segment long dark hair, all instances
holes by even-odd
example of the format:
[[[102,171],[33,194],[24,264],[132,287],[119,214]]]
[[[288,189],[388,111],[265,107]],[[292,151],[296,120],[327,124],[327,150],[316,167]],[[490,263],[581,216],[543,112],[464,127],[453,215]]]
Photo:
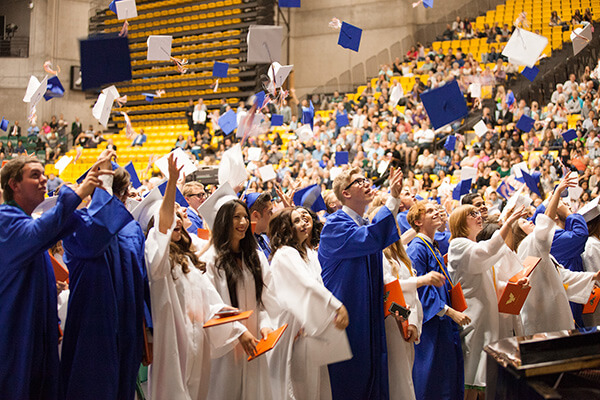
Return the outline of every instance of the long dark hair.
[[[212,238],[216,253],[215,265],[217,269],[224,271],[227,280],[227,284],[231,302],[231,306],[238,307],[237,286],[238,282],[243,278],[243,271],[238,264],[238,259],[241,259],[253,276],[255,284],[256,300],[258,304],[262,304],[262,295],[263,287],[262,270],[259,258],[257,252],[257,244],[248,222],[248,228],[245,235],[241,240],[239,245],[241,254],[234,253],[231,247],[231,236],[234,214],[237,206],[240,205],[244,208],[249,223],[249,212],[245,203],[236,199],[226,202],[219,210],[215,218]]]
[[[268,234],[272,251],[271,260],[279,248],[280,249],[284,246],[288,246],[297,250],[305,261],[307,260],[307,254],[305,246],[301,245],[298,240],[292,219],[292,213],[298,208],[285,208],[272,216],[269,222],[268,229]]]
[[[301,209],[305,211],[309,214],[312,219],[312,230],[310,234],[310,240],[309,244],[314,250],[318,247],[320,240],[320,236],[324,225],[321,221],[317,214],[311,209],[306,207],[296,207],[296,209]]]

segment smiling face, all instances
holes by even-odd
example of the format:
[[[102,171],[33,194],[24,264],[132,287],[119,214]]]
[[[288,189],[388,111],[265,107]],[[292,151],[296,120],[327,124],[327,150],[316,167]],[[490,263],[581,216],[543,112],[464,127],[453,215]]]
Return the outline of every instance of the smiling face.
[[[303,246],[308,238],[310,232],[309,230],[309,226],[305,217],[298,211],[294,210],[291,214],[291,218],[296,239],[299,244]]]
[[[13,178],[8,182],[13,191],[15,201],[27,212],[32,212],[44,199],[46,191],[47,178],[44,174],[44,167],[38,162],[24,164],[22,171],[22,180],[16,183]]]
[[[467,214],[467,227],[469,231],[469,235],[477,236],[482,229],[483,220],[480,211],[473,210]]]
[[[178,242],[182,237],[183,224],[182,219],[178,216],[176,219],[176,224],[174,229],[172,233],[171,240],[173,242]]]
[[[533,222],[522,218],[518,219],[518,224],[521,229],[524,233],[528,235],[534,231],[535,226]]]
[[[247,230],[249,226],[249,218],[245,208],[240,204],[236,204],[232,222],[232,227],[230,235],[230,239],[233,244],[237,245],[245,236]]]

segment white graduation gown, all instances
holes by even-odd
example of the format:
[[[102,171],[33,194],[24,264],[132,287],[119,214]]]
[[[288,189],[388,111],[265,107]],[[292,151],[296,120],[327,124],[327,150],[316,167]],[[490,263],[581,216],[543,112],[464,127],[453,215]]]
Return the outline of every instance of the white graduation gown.
[[[331,399],[331,391],[326,363],[321,360],[329,358],[324,354],[332,351],[330,342],[348,341],[344,330],[335,329],[333,322],[337,311],[343,304],[324,286],[321,276],[321,268],[316,252],[309,249],[306,262],[297,250],[286,245],[276,251],[270,266],[273,279],[273,286],[279,302],[283,310],[279,317],[279,326],[287,322],[288,328],[278,344],[268,356],[274,399],[306,399],[316,400]],[[345,355],[343,351],[333,350],[330,360],[334,361]],[[344,351],[350,354],[349,345]]]
[[[231,326],[214,327],[206,331],[202,325],[225,305],[207,277],[199,269],[191,267],[187,274],[183,273],[181,265],[177,264],[172,270],[169,253],[173,225],[165,235],[155,228],[151,229],[146,240],[145,255],[149,279],[153,321],[153,362],[150,369],[150,397],[154,400],[194,400],[207,399],[210,374],[210,356],[211,346],[224,346],[229,341],[236,340],[230,336]],[[155,227],[159,226],[157,214]]]
[[[239,340],[213,353],[208,399],[213,400],[272,400],[267,360],[264,354],[249,362]],[[239,310],[254,310],[253,314],[246,320],[234,325],[233,337],[238,338],[247,330],[257,339],[261,339],[260,329],[265,328],[277,329],[279,327],[271,321],[269,314],[278,316],[279,306],[272,289],[271,276],[267,259],[261,251],[257,251],[261,263],[263,282],[262,300],[263,305],[259,306],[256,301],[254,280],[248,269],[244,267],[244,276],[237,289]],[[225,303],[231,305],[225,272],[216,269],[215,264],[216,251],[212,245],[202,257],[207,264],[207,276]]]
[[[517,254],[512,251],[508,246],[503,246],[500,251],[501,255],[500,259],[494,264],[494,268],[497,299],[499,301],[508,282],[512,277],[523,269],[523,265]],[[499,318],[500,324],[499,326],[498,339],[501,339],[514,336],[519,336],[523,335],[523,326],[520,314],[516,315],[503,313],[499,312]]]
[[[403,336],[394,317],[390,315],[385,320],[386,339],[388,358],[389,400],[412,400],[416,399],[412,375],[414,356],[414,344],[406,341]],[[418,298],[417,287],[417,276],[414,270],[412,276],[405,264],[400,261],[389,260],[385,256],[383,260],[384,282],[386,284],[398,279],[401,287],[406,304],[410,307],[411,312],[407,323],[416,327],[420,338],[421,332],[423,315],[421,303]],[[394,276],[392,269],[393,262],[398,270],[398,276]]]
[[[587,272],[591,272],[595,273],[600,270],[600,240],[594,236],[590,236],[587,240],[584,253],[582,255],[584,270]],[[586,326],[596,326],[600,325],[600,308],[599,306],[593,314],[583,314],[583,319]]]
[[[539,214],[536,219],[536,225],[533,232],[526,237],[521,243],[518,250],[518,256],[522,261],[528,256],[541,257],[540,263],[530,275],[530,284],[532,288],[524,304],[521,314],[525,335],[531,335],[536,333],[575,329],[573,317],[568,300],[582,304],[587,301],[594,284],[592,280],[593,273],[583,272],[573,272],[555,264],[550,255],[550,251],[554,235],[555,227],[554,221],[544,214]]]
[[[481,387],[486,387],[486,355],[483,350],[486,345],[499,340],[500,321],[494,277],[503,266],[498,263],[502,257],[502,248],[506,246],[504,240],[497,231],[489,241],[475,242],[467,238],[454,238],[450,243],[448,255],[448,271],[454,284],[460,283],[468,306],[464,313],[471,319],[471,323],[465,326],[461,332],[465,371],[465,384]]]

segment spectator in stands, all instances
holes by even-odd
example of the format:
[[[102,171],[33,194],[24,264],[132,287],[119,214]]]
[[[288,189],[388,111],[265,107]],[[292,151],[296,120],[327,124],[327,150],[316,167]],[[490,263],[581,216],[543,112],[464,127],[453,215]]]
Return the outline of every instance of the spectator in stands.
[[[7,156],[6,152],[6,148],[4,146],[4,142],[0,141],[0,160],[4,160]]]
[[[452,40],[455,38],[455,34],[450,24],[448,24],[447,23],[446,28],[443,32],[441,38],[441,40]]]
[[[566,22],[562,21],[560,17],[558,15],[557,11],[552,11],[549,23],[549,26],[553,27],[556,26],[561,26],[563,31],[568,30],[568,25]]]
[[[181,148],[182,150],[186,147],[187,143],[187,141],[185,140],[183,135],[179,135],[177,138],[176,143],[175,141],[174,149],[177,148]]]
[[[490,46],[490,52],[485,54],[485,58],[483,61],[483,62],[490,63],[496,63],[499,58],[500,60],[500,55],[501,54],[497,53],[496,48],[495,46]]]
[[[21,139],[19,139],[16,146],[15,151],[18,155],[22,155],[26,153],[26,150]]]
[[[207,109],[203,102],[203,98],[199,98],[198,102],[194,108],[193,116],[194,130],[194,134],[202,133],[206,124],[207,114]]]
[[[193,116],[195,106],[194,105],[193,99],[189,99],[188,105],[186,108],[185,114],[186,116],[188,127],[189,130],[193,130],[194,127]]]
[[[131,147],[140,146],[140,147],[144,145],[144,144],[147,140],[147,137],[143,128],[141,128],[139,134],[136,135],[130,146]]]
[[[288,104],[287,100],[283,100],[281,110],[278,112],[283,116],[283,120],[285,124],[289,124],[292,118],[292,110],[290,106]]]
[[[75,145],[77,137],[78,137],[81,132],[82,134],[82,124],[79,119],[79,117],[75,117],[75,121],[71,124],[71,130],[72,142],[73,146]]]
[[[417,60],[418,54],[418,53],[415,46],[411,46],[411,48],[407,51],[406,56],[406,60],[410,61],[414,61]]]
[[[576,25],[580,24],[583,20],[583,17],[580,10],[578,9],[576,9],[571,19],[571,21],[572,25]]]
[[[57,117],[54,115],[52,115],[50,123],[47,125],[49,126],[51,130],[57,130],[58,128],[58,124]]]
[[[501,125],[505,125],[512,122],[513,120],[513,115],[510,111],[506,102],[502,102],[501,105],[501,109],[497,111],[496,112],[496,119],[497,123]]]
[[[593,13],[592,13],[590,8],[586,8],[583,18],[583,21],[585,21],[589,23],[592,23],[593,21]]]
[[[503,64],[503,62],[501,59],[497,59],[496,64],[493,69],[494,76],[497,81],[502,82],[506,81],[507,77],[506,68]]]
[[[578,93],[577,90],[571,90],[571,95],[569,99],[566,103],[567,112],[570,114],[579,114],[581,111],[583,104],[583,102]]]
[[[35,122],[33,122],[27,131],[28,133],[28,137],[38,136],[39,132],[40,134],[40,130],[39,128]]]
[[[48,179],[46,185],[48,194],[49,193],[54,192],[58,187],[64,183],[63,180],[56,176],[53,172],[48,175]]]
[[[457,16],[455,20],[452,24],[452,31],[456,34],[454,35],[458,37],[458,34],[462,33],[464,29],[464,24],[461,20],[460,16]]]
[[[425,85],[421,80],[419,76],[415,76],[415,83],[411,91],[411,96],[414,102],[415,101],[420,102],[420,95],[427,89]]]
[[[576,81],[576,75],[573,73],[571,73],[568,80],[564,83],[563,88],[567,95],[568,96],[570,95],[573,90],[578,90],[578,84]]]
[[[18,121],[15,121],[8,131],[8,136],[11,137],[20,137],[21,135],[21,128]]]
[[[552,93],[551,100],[552,103],[555,104],[558,102],[559,96],[564,94],[564,91],[563,84],[559,83],[556,86],[556,90]]]

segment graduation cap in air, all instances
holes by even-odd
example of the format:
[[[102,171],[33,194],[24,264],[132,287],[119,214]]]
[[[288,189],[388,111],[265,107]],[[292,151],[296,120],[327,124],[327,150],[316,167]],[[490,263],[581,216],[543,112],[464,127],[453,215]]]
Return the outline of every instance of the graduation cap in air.
[[[518,208],[522,206],[528,207],[532,203],[532,199],[528,196],[522,194],[523,186],[516,191],[508,200],[501,214],[500,219],[504,220],[509,210]]]
[[[124,169],[130,174],[130,179],[132,186],[136,189],[143,185],[141,183],[139,179],[139,178],[132,161],[129,162],[129,163],[125,165]]]
[[[247,174],[244,162],[240,144],[238,143],[223,153],[218,170],[218,176],[219,184],[223,185],[228,182],[232,188],[237,186],[244,182],[247,178]]]
[[[227,202],[238,198],[229,183],[226,182],[219,186],[216,191],[207,198],[198,209],[198,213],[199,213],[210,230],[213,229],[216,216],[220,208]]]
[[[301,6],[301,0],[279,0],[279,7],[282,8],[300,8]]]
[[[303,125],[297,129],[296,129],[295,133],[297,137],[301,142],[305,142],[312,138],[313,136],[313,132],[312,128],[308,125],[304,124],[306,125]]]
[[[87,39],[80,40],[81,75],[82,79],[82,90],[98,88],[103,85],[132,80],[131,62],[128,39],[110,34],[93,35]]]
[[[165,176],[169,176],[168,163],[168,157],[173,154],[178,168],[183,167],[180,174],[185,174],[185,176],[190,176],[198,170],[195,164],[190,158],[182,149],[178,147],[178,148],[156,160],[154,164],[163,174]]]
[[[403,89],[401,85],[398,83],[392,87],[390,94],[389,105],[392,107],[396,107],[399,101],[404,95]]]
[[[425,8],[432,8],[433,6],[433,4],[434,0],[423,0],[423,4]]]
[[[1,121],[0,122],[0,129],[6,132],[8,128],[9,122],[8,120],[7,120],[3,117]]]
[[[470,192],[472,179],[468,179],[464,180],[461,180],[452,191],[452,196],[453,200],[460,200],[462,196],[466,195]]]
[[[247,62],[250,64],[255,64],[266,63],[270,64],[281,59],[281,44],[283,40],[283,26],[261,25],[251,25],[248,30],[247,39],[248,48],[247,57]]]
[[[581,27],[577,28],[570,34],[570,38],[572,42],[574,55],[576,55],[588,45],[592,38],[592,29],[593,29],[591,24],[587,24],[585,27],[581,28]]]
[[[47,86],[46,91],[43,97],[47,101],[53,98],[58,97],[63,97],[65,90],[57,76],[52,76],[54,77],[49,78],[47,82]]]
[[[56,205],[58,198],[58,196],[54,196],[49,193],[49,197],[45,198],[34,210],[31,215],[34,215],[39,214],[40,215],[50,210]]]
[[[237,128],[237,117],[236,113],[232,110],[228,110],[227,112],[220,116],[218,120],[218,124],[222,131],[227,135],[233,132],[233,130]]]
[[[260,110],[262,107],[264,103],[265,96],[265,92],[264,91],[260,91],[254,95],[254,104],[256,104],[258,110]]]
[[[110,115],[114,101],[119,98],[119,94],[115,86],[112,85],[102,91],[93,107],[92,111],[92,115],[98,120],[100,124],[106,128]]]
[[[271,117],[271,126],[282,126],[283,124],[283,115],[275,114],[274,113]]]
[[[39,102],[47,91],[48,76],[44,77],[41,82],[34,76],[31,75],[26,92],[22,102],[29,103],[28,108],[28,115],[31,115],[32,110]]]
[[[516,28],[502,51],[502,55],[508,58],[511,63],[518,65],[524,65],[532,68],[537,62],[540,56],[548,44],[548,38],[520,28]]]
[[[539,176],[539,174],[537,175],[537,179],[526,171],[522,170],[522,176],[525,183],[532,193],[534,193],[541,197],[541,194],[538,188]]]
[[[262,150],[260,147],[251,147],[247,149],[248,153],[248,160],[251,161],[260,161]]]
[[[147,40],[147,61],[170,61],[171,58],[172,44],[173,37],[166,35],[150,35]]]
[[[153,93],[142,93],[142,96],[144,96],[146,101],[149,102],[153,102],[155,97],[157,97],[157,95]]]
[[[348,23],[342,22],[340,33],[338,39],[338,45],[344,48],[352,50],[358,52],[360,44],[362,33],[362,29]]]
[[[157,214],[162,204],[163,196],[159,188],[155,186],[142,200],[131,212],[131,213],[134,218],[140,225],[143,231],[146,231],[149,223],[152,218]]]
[[[595,218],[600,214],[600,195],[593,200],[589,202],[576,212],[581,215],[585,218],[586,222],[589,222]]]
[[[81,184],[83,182],[91,168],[90,166],[79,178],[78,176],[77,181],[76,179],[77,184]],[[116,162],[115,162],[111,160],[111,166],[113,171],[120,167],[119,166]]]
[[[55,163],[55,167],[58,171],[60,175],[68,165],[72,162],[73,158],[73,157],[65,155],[64,155]]]
[[[447,137],[445,142],[444,147],[447,151],[451,152],[455,150],[456,140],[456,136],[452,135],[451,135]]]
[[[570,129],[562,133],[562,138],[567,142],[569,142],[577,138],[577,134],[575,130],[574,129]]]
[[[435,89],[427,91],[421,94],[421,99],[434,129],[438,129],[444,126],[468,115],[468,109],[463,95],[456,80]]]
[[[522,115],[516,125],[516,127],[520,130],[524,132],[529,132],[533,129],[534,123],[534,119],[525,115]]]
[[[257,192],[247,193],[244,200],[249,210],[251,208],[261,194]]]
[[[110,9],[117,14],[117,20],[124,20],[133,18],[138,17],[136,4],[135,0],[121,0],[117,1],[113,1],[109,6]],[[115,10],[110,7],[114,5]]]
[[[176,196],[175,201],[181,206],[186,208],[189,207],[189,204],[179,189],[180,188],[176,188]],[[164,196],[165,193],[168,180],[167,180],[158,186],[158,188],[163,196]]]
[[[473,126],[475,133],[478,137],[480,137],[484,136],[487,132],[488,131],[488,127],[487,126],[483,120],[480,120],[478,123]]]
[[[533,82],[539,72],[539,69],[535,66],[531,68],[529,67],[525,67],[523,71],[521,73],[523,76],[531,82]]]
[[[341,151],[339,152],[335,152],[335,165],[337,166],[341,166],[349,163],[349,153],[346,151]]]
[[[338,127],[343,127],[348,125],[349,123],[348,115],[345,113],[341,113],[343,114],[338,114],[336,117],[336,123]]]
[[[321,189],[318,184],[314,184],[297,191],[293,196],[293,200],[295,205],[309,208],[315,212],[326,210],[326,205],[321,195]]]
[[[277,178],[277,176],[272,165],[268,164],[257,169],[263,182],[266,182]]]
[[[224,62],[214,62],[213,67],[212,74],[214,77],[223,78],[227,77],[228,73],[229,64]]]
[[[504,181],[502,181],[502,182],[498,187],[496,191],[503,197],[507,200],[508,200],[515,190],[510,184]]]
[[[277,88],[281,87],[285,82],[289,75],[293,69],[293,65],[282,65],[277,62],[273,62],[269,68],[267,74],[269,78],[268,90],[272,92]]]
[[[311,99],[310,101],[309,99],[309,106],[307,111],[303,110],[302,114],[301,123],[304,124],[309,124],[312,130],[313,126],[314,114],[314,106]]]

